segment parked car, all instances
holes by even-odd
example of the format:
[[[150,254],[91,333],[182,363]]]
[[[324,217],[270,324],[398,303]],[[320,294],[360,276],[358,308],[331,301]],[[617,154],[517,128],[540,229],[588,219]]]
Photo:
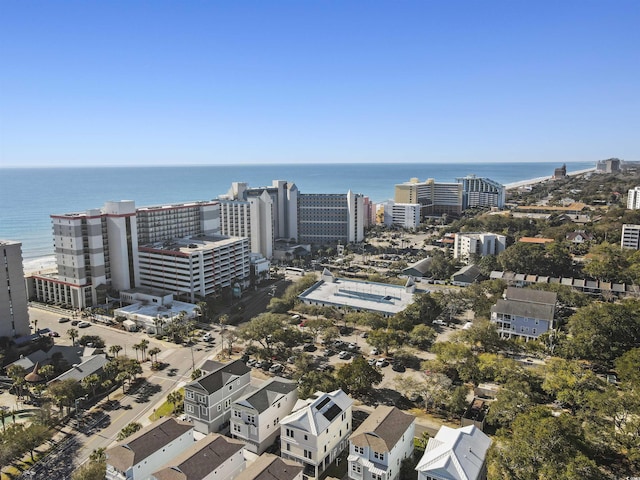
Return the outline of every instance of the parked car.
[[[71,323],[72,326],[76,326],[81,322],[78,320],[73,320]]]
[[[398,372],[403,372],[406,370],[403,364],[397,362],[392,364],[392,370]]]
[[[380,353],[378,349],[374,347],[371,351],[370,354],[373,355],[378,355]]]
[[[258,361],[257,359],[249,359],[246,363],[247,366],[249,367],[253,367],[257,365]]]
[[[58,337],[60,336],[59,333],[55,331],[51,331],[49,334],[50,337]]]
[[[444,321],[440,319],[437,319],[433,321],[432,324],[443,326],[445,325],[445,323]]]
[[[273,364],[272,362],[268,360],[264,360],[261,365],[260,368],[265,371],[268,371],[271,367]]]
[[[269,369],[269,372],[272,373],[276,374],[279,373],[284,370],[284,368],[282,364],[276,363],[277,364],[273,364]]]
[[[210,332],[206,332],[203,336],[202,339],[203,341],[208,342],[212,340],[212,334]]]
[[[385,367],[389,365],[389,363],[386,359],[382,358],[377,360],[375,365],[378,367]]]
[[[296,359],[296,356],[290,356],[289,358],[288,356],[287,362],[290,364],[294,364]]]
[[[329,357],[335,355],[336,353],[333,349],[327,348],[323,354],[324,357]]]
[[[324,372],[330,372],[334,370],[335,368],[334,366],[329,364],[325,364],[318,367],[318,370]]]
[[[71,320],[70,318],[66,317],[61,317],[58,319],[58,323],[63,323],[70,322]]]
[[[305,343],[303,346],[303,350],[307,352],[312,352],[316,350],[318,348],[312,343]]]
[[[360,335],[361,337],[362,338],[368,338],[369,335],[368,332],[364,332]]]
[[[375,365],[377,360],[374,358],[370,358],[371,359],[368,359],[367,363],[369,364],[367,365],[373,366]]]
[[[341,351],[339,354],[339,358],[344,360],[347,359],[351,358],[351,354],[349,352],[345,351]]]
[[[347,347],[347,349],[352,351],[357,350],[360,348],[357,344],[353,343],[349,343]]]
[[[91,326],[90,322],[82,321],[77,324],[78,328],[86,328]]]

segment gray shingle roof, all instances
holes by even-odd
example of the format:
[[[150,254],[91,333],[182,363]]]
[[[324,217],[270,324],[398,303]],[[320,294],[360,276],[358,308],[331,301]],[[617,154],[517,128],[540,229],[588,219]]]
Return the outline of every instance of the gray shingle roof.
[[[415,417],[405,413],[395,407],[387,406],[378,406],[375,410],[360,426],[350,437],[350,442],[359,447],[371,447],[374,451],[382,453],[391,451],[411,424],[415,421]]]
[[[238,376],[236,377],[242,376],[250,372],[250,368],[246,366],[246,364],[240,360],[236,360],[224,365],[205,376],[200,378],[193,382],[187,384],[187,387],[192,387],[197,389],[206,391],[209,395],[217,391],[225,385],[231,377]]]
[[[179,421],[171,417],[166,417],[145,427],[106,451],[107,463],[122,472],[137,464],[172,441],[194,428],[192,424],[185,422]]]
[[[235,454],[244,448],[244,443],[238,440],[230,439],[218,434],[211,434],[203,439],[195,443],[187,450],[170,461],[161,469],[153,473],[153,477],[158,480],[202,480],[213,472]]]
[[[554,292],[550,292],[526,288],[508,287],[505,295],[508,300],[522,301],[534,303],[555,305],[557,298],[557,294]]]
[[[238,475],[235,480],[294,480],[300,473],[304,467],[293,462],[284,460],[274,455],[270,454],[264,453],[245,470]]]
[[[248,394],[238,399],[235,403],[255,409],[259,414],[268,409],[276,400],[296,389],[297,387],[296,383],[292,381],[276,377],[263,385],[259,389]]]

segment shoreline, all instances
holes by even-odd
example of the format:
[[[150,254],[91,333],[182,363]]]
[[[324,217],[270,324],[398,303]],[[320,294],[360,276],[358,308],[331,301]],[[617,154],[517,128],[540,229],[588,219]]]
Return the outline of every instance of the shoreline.
[[[553,175],[548,175],[550,176],[539,177],[531,179],[514,182],[504,185],[505,190],[511,190],[519,188],[533,185],[541,183],[553,179]],[[567,172],[566,176],[576,176],[597,171],[595,167],[591,168],[575,171]]]

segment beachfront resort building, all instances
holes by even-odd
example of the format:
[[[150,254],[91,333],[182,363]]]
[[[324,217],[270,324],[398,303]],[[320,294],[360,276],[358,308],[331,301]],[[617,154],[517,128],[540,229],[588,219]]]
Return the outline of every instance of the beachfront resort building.
[[[497,255],[506,249],[506,237],[503,235],[488,233],[464,232],[466,233],[456,233],[454,236],[454,246],[453,255],[455,259],[459,259],[468,262],[473,256],[482,257],[489,255]]]
[[[447,183],[437,182],[433,179],[429,179],[425,181],[421,182],[416,177],[407,182],[395,185],[395,192],[394,199],[396,203],[413,204],[421,204],[421,217],[434,216],[440,216],[444,214],[457,216],[462,212],[463,192],[461,183]]]
[[[2,262],[0,278],[0,337],[6,337],[13,338],[30,334],[27,291],[25,283],[22,256],[22,243],[8,240],[0,240],[0,261]]]
[[[508,287],[504,294],[502,299],[497,300],[496,304],[491,307],[491,322],[495,323],[500,336],[507,338],[520,338],[526,340],[536,339],[542,334],[551,330],[553,326],[557,297],[556,293],[526,288]]]
[[[477,207],[492,207],[503,208],[505,204],[506,194],[505,186],[493,180],[483,177],[478,177],[474,175],[467,175],[466,177],[458,178],[455,180],[462,185],[462,210]]]
[[[307,305],[330,306],[351,311],[369,311],[381,314],[386,317],[392,316],[406,309],[413,302],[416,291],[416,286],[412,277],[408,278],[407,282],[404,286],[363,281],[335,277],[328,269],[324,269],[320,280],[311,287],[300,294],[298,298]]]
[[[336,459],[348,445],[348,440],[352,430],[352,410],[353,400],[340,389],[329,393],[317,392],[306,400],[299,400],[294,407],[293,412],[280,421],[281,457],[286,460],[291,460],[303,466],[303,476],[305,480],[317,479]]]
[[[415,229],[420,225],[421,217],[421,212],[422,206],[419,204],[413,204],[397,203],[392,200],[389,200],[380,204],[381,223],[388,227],[396,226],[397,227],[409,229]]]
[[[365,223],[364,196],[350,191],[346,194],[300,194],[298,206],[298,242],[316,245],[322,245],[339,243],[345,245],[349,243],[360,242],[364,240],[364,227]]]
[[[140,278],[140,286],[171,293],[192,303],[197,299],[206,297],[226,287],[238,287],[243,289],[248,285],[250,274],[249,242],[246,237],[201,237],[197,238],[182,238],[167,242],[139,246]]]
[[[137,208],[136,212],[138,241],[139,245],[166,241],[174,238],[195,237],[202,235],[220,235],[220,207],[218,201],[202,202],[194,202],[142,207]]]

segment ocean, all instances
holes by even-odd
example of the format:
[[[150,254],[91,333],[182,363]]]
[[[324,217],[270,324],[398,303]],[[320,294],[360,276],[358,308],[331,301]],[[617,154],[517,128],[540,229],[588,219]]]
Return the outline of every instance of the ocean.
[[[211,200],[228,191],[232,182],[245,182],[254,187],[271,185],[274,179],[294,182],[301,193],[345,193],[349,190],[366,195],[375,202],[393,198],[395,184],[402,183],[414,177],[424,180],[431,178],[443,182],[453,182],[456,178],[472,174],[493,179],[504,184],[551,175],[560,164],[550,163],[513,163],[469,164],[385,164],[237,165],[162,167],[47,168],[25,169],[0,169],[0,239],[21,241],[25,264],[53,255],[52,235],[50,215],[81,211],[100,207],[108,200],[134,200],[137,206],[144,206],[200,200]],[[567,162],[567,170],[571,172],[595,167],[595,162]]]

